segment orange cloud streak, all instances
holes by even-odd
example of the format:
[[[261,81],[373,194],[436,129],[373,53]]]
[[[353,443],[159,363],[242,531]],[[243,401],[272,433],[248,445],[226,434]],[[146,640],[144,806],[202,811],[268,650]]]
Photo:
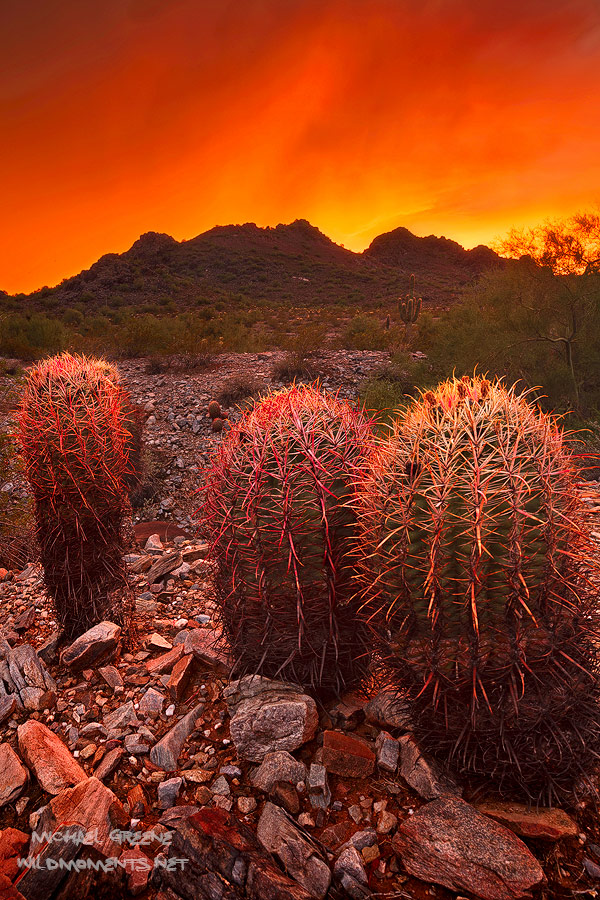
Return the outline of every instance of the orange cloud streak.
[[[362,249],[378,233],[403,224],[419,233],[447,234],[470,246],[517,226],[591,206],[600,198],[600,18],[596,0],[509,0],[501,6],[493,0],[295,0],[106,0],[100,5],[63,0],[26,0],[0,10],[0,50],[4,64],[0,95],[3,152],[0,287],[12,292],[54,283],[92,263],[101,253],[125,250],[144,230],[166,231],[177,238],[190,237],[218,223],[253,221],[263,225],[305,217],[351,249]]]

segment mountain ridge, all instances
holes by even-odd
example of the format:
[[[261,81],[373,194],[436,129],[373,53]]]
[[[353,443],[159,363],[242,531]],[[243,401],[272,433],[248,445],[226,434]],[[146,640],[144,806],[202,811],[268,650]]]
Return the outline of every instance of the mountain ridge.
[[[173,301],[181,308],[234,296],[251,300],[279,300],[309,305],[345,300],[369,303],[386,300],[406,292],[410,275],[415,273],[419,293],[427,304],[444,305],[454,300],[461,290],[488,269],[508,263],[483,244],[468,251],[455,241],[433,235],[419,237],[403,227],[381,234],[362,252],[351,251],[335,242],[305,219],[297,219],[290,223],[261,227],[253,223],[218,225],[190,239],[179,241],[166,233],[145,232],[123,253],[106,253],[87,269],[65,279],[54,287],[45,287],[29,294],[12,295],[12,299],[31,300],[52,297],[57,301],[95,306],[121,299],[129,304]]]

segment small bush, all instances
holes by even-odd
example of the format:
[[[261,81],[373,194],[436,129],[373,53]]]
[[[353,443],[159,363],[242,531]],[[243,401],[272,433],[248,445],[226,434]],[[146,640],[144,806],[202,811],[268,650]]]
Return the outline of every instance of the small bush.
[[[224,384],[222,389],[217,398],[222,407],[226,409],[230,407],[239,405],[248,400],[259,395],[265,388],[265,384],[263,380],[253,376],[248,376],[240,375],[230,377]]]

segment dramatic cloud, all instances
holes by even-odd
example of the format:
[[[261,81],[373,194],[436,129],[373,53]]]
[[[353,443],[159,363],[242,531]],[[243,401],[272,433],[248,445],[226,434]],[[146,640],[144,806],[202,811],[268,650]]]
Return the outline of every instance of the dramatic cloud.
[[[6,290],[30,290],[79,271],[105,252],[126,250],[143,230],[165,231],[181,239],[220,223],[251,221],[264,225],[304,217],[353,250],[363,248],[376,233],[404,224],[419,233],[447,234],[469,245],[489,240],[509,227],[587,208],[600,199],[600,13],[596,0],[420,0],[104,0],[100,5],[62,0],[23,0],[0,9],[2,164],[2,244],[0,286]]]

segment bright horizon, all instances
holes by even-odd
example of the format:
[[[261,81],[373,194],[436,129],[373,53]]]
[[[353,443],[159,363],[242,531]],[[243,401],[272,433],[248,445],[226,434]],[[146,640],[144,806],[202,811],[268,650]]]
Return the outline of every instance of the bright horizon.
[[[600,14],[596,0],[509,0],[500,7],[492,0],[425,0],[417,6],[409,0],[246,0],[107,0],[102,4],[79,4],[71,0],[32,0],[0,8],[0,44],[3,60],[0,107],[3,136],[0,290],[27,293],[79,273],[106,253],[125,251],[145,231],[165,232],[182,241],[218,225],[253,222],[262,227],[304,218],[349,250],[362,251],[375,236],[403,225],[418,235],[443,235],[467,247],[490,243],[510,230],[587,210],[600,200]]]

